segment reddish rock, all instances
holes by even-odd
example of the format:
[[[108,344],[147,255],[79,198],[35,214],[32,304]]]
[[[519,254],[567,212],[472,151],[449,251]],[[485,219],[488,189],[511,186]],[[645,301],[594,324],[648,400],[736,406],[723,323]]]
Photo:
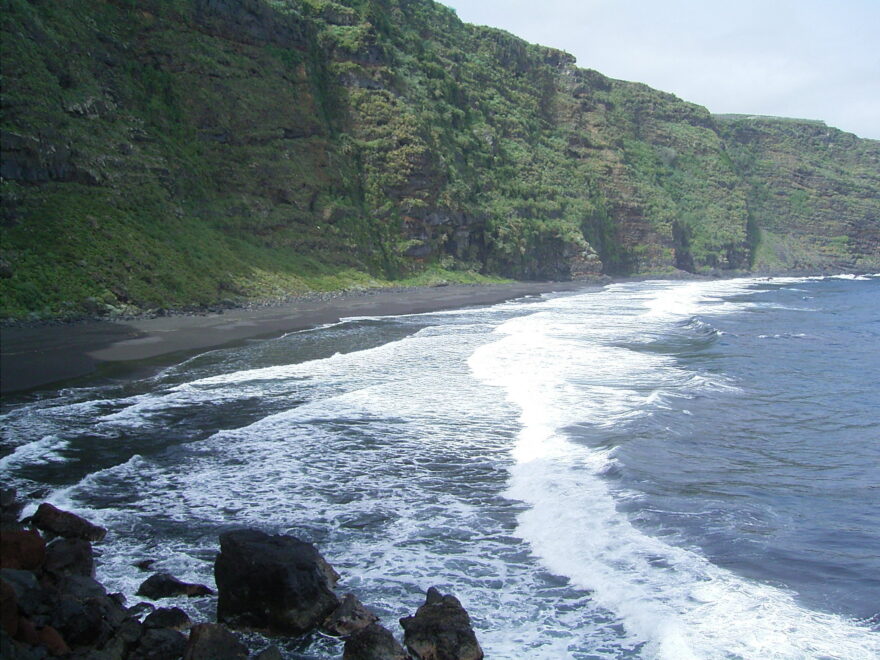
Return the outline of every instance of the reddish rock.
[[[378,617],[364,606],[354,595],[349,593],[345,595],[341,604],[324,622],[322,626],[330,634],[338,636],[348,636],[378,621]]]
[[[45,647],[51,655],[56,656],[70,654],[71,650],[57,630],[50,626],[46,626],[37,630],[37,635],[39,640],[39,644]]]
[[[11,637],[15,637],[18,627],[18,611],[16,595],[13,587],[4,580],[0,580],[0,625],[2,625],[2,630]]]
[[[11,530],[0,533],[0,568],[35,570],[43,564],[46,554],[46,543],[36,530]]]
[[[432,586],[428,591],[425,603],[418,609],[415,616],[402,618],[400,622],[405,631],[404,642],[411,653],[420,660],[482,660],[484,656],[470,623],[469,616],[456,597],[442,594]]]
[[[17,632],[15,638],[20,641],[32,646],[39,644],[39,636],[35,627],[31,621],[25,617],[19,617],[18,619]]]
[[[32,524],[40,529],[65,538],[79,538],[87,541],[96,542],[102,541],[106,535],[107,530],[91,523],[75,514],[61,510],[48,503],[42,503],[37,510],[31,520]]]

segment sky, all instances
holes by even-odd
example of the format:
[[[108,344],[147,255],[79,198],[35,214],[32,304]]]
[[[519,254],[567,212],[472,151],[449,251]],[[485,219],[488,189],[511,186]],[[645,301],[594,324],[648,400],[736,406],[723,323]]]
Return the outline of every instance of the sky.
[[[454,9],[462,21],[504,29],[528,41],[565,50],[577,57],[579,67],[594,69],[613,78],[642,82],[708,108],[713,113],[757,114],[822,120],[830,125],[866,138],[880,139],[880,0],[439,0]]]

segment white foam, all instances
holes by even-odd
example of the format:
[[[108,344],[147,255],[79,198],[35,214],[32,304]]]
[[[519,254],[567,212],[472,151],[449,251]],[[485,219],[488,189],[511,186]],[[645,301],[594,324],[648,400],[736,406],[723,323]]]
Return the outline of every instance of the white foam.
[[[752,281],[655,286],[653,296],[630,296],[627,285],[613,287],[591,300],[569,299],[554,310],[553,322],[543,313],[511,320],[498,329],[499,340],[476,350],[469,363],[477,377],[500,388],[521,411],[521,427],[513,452],[509,495],[530,505],[519,517],[518,531],[549,570],[569,578],[579,587],[592,590],[597,603],[621,616],[628,630],[645,642],[642,657],[670,658],[865,658],[880,655],[880,637],[850,620],[800,607],[789,592],[751,581],[711,564],[696,551],[681,548],[642,532],[616,509],[616,499],[601,476],[612,465],[613,451],[591,448],[569,441],[565,428],[569,424],[622,425],[632,415],[646,412],[663,397],[663,392],[684,387],[693,391],[736,386],[705,374],[688,377],[661,356],[624,350],[604,342],[647,330],[644,324],[670,324],[697,313],[727,313],[750,303],[717,303],[719,296],[746,292]],[[583,325],[615,329],[603,339],[601,333],[582,332]],[[593,343],[565,342],[572,333],[595,338]],[[645,386],[653,388],[640,402]]]
[[[0,470],[6,471],[29,465],[65,462],[67,459],[60,453],[70,445],[66,439],[51,435],[41,438],[40,440],[21,445],[15,448],[13,452],[0,459]]]

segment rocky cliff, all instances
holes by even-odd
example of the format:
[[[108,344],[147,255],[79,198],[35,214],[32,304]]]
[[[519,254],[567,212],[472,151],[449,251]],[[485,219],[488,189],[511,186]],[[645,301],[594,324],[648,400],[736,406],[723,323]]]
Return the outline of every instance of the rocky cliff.
[[[705,109],[642,85],[612,80],[577,66],[568,54],[527,43],[502,31],[462,24],[452,10],[428,0],[166,0],[59,3],[46,0],[2,0],[2,253],[0,263],[3,316],[76,314],[122,307],[162,307],[264,297],[413,277],[426,269],[450,279],[489,274],[520,278],[568,279],[597,275],[880,268],[880,145],[814,122],[744,117],[713,117]]]

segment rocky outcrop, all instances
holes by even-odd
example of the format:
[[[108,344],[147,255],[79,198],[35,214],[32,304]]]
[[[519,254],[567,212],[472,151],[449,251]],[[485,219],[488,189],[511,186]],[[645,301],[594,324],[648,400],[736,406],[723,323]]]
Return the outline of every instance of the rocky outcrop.
[[[481,660],[484,656],[470,622],[469,616],[456,597],[449,595],[442,595],[436,588],[430,587],[427,593],[425,603],[419,607],[415,615],[401,619],[400,623],[405,632],[404,643],[411,653],[419,660]]]
[[[344,597],[339,606],[324,621],[322,625],[323,630],[333,635],[347,637],[372,624],[378,622],[379,618],[359,601],[354,594],[348,593]]]
[[[255,530],[237,530],[220,536],[220,551],[215,562],[215,576],[218,592],[218,620],[236,628],[255,629],[281,634],[301,634],[318,626],[339,606],[339,600],[332,590],[338,576],[313,546],[292,536],[271,535]]]
[[[363,628],[347,639],[344,647],[343,660],[410,660],[411,658],[389,630],[380,625],[374,623]]]
[[[210,588],[204,585],[183,582],[168,573],[158,573],[151,576],[140,585],[137,594],[151,599],[159,599],[180,596],[194,597],[210,595],[214,593]]]
[[[183,656],[183,660],[246,660],[249,656],[247,647],[243,644],[227,629],[217,624],[198,624],[192,628]]]
[[[31,522],[34,526],[53,535],[69,538],[76,538],[93,542],[101,542],[106,535],[107,530],[95,525],[72,513],[61,510],[48,503],[42,503],[33,516]]]
[[[187,630],[192,627],[192,622],[189,616],[182,609],[175,607],[169,608],[158,608],[151,612],[144,618],[143,623],[144,627],[149,628],[168,628],[181,631]]]
[[[4,521],[0,600],[2,627],[0,634],[0,652],[4,659],[41,660],[48,657],[86,657],[95,660],[176,660],[182,657],[187,647],[187,636],[180,630],[187,630],[191,624],[188,616],[178,608],[126,607],[121,594],[110,594],[94,578],[95,561],[91,543],[80,537],[103,537],[96,526],[73,514],[44,503],[38,510],[40,514],[29,521],[38,520],[48,535],[67,534],[46,544],[41,534],[9,516]],[[12,493],[0,502],[6,512],[22,510]],[[233,637],[223,637],[223,649],[242,649],[241,644]],[[231,656],[221,655],[212,651],[207,655],[193,655],[194,658],[247,657],[247,653]],[[139,618],[149,611],[143,622]]]
[[[48,545],[36,530],[24,528],[19,522],[14,530],[9,520],[2,534],[4,547],[2,576],[3,622],[3,658],[39,658],[98,650],[106,651],[108,657],[127,657],[141,648],[142,626],[126,609],[121,596],[109,594],[93,577],[94,561],[91,544],[81,537],[103,537],[98,528],[75,515],[44,504],[38,509],[39,517],[33,517],[53,535],[64,534],[70,538],[57,538]]]
[[[91,543],[81,536],[99,536],[90,522],[48,504],[40,505],[40,520],[53,538],[49,544],[38,531],[24,527],[38,517],[19,522],[11,513],[22,511],[13,491],[6,491],[0,501],[5,513],[0,576],[0,650],[4,659],[42,660],[49,656],[78,657],[106,660],[281,660],[283,654],[273,645],[252,656],[241,639],[224,625],[286,636],[299,636],[319,632],[343,638],[345,660],[477,660],[483,657],[467,613],[456,598],[429,588],[427,599],[414,616],[401,619],[411,657],[391,631],[378,624],[378,617],[350,592],[341,599],[332,591],[340,576],[313,545],[291,536],[267,534],[253,528],[223,533],[214,569],[218,588],[218,623],[195,623],[178,607],[157,608],[146,601],[127,608],[122,594],[111,594],[94,578],[95,558]],[[183,582],[166,573],[156,573],[143,583],[137,594],[156,599],[175,596],[212,595],[207,586]],[[58,532],[68,533],[68,537],[55,537]]]

